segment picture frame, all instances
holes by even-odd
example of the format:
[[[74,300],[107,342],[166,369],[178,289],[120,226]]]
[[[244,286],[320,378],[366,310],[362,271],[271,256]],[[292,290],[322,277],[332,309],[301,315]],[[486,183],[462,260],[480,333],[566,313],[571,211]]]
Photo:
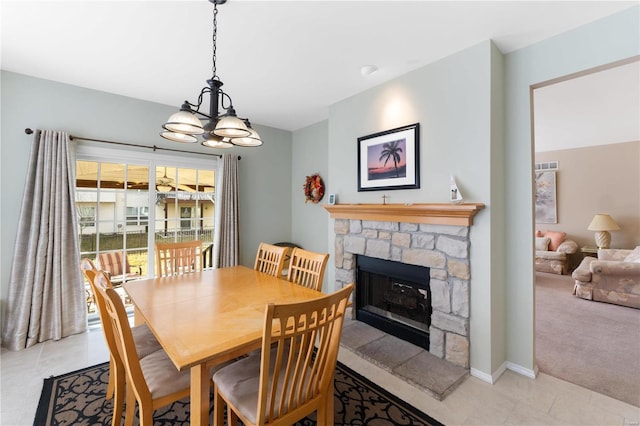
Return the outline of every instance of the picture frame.
[[[409,125],[357,138],[358,148],[358,192],[367,191],[409,189],[420,189],[419,148],[419,122]]]
[[[539,224],[553,224],[557,223],[557,210],[556,187],[556,171],[539,171],[535,173],[535,221]]]
[[[328,203],[330,205],[335,205],[336,201],[336,197],[335,194],[329,194]]]

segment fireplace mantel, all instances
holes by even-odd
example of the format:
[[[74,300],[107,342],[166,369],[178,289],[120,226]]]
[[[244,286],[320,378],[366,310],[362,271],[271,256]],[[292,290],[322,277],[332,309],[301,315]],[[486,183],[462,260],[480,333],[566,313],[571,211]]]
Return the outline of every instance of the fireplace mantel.
[[[330,217],[336,219],[354,219],[374,221],[399,222],[446,225],[469,226],[473,225],[473,217],[486,206],[481,203],[462,203],[458,204],[440,203],[426,203],[424,204],[347,204],[325,205],[324,208],[330,213]]]

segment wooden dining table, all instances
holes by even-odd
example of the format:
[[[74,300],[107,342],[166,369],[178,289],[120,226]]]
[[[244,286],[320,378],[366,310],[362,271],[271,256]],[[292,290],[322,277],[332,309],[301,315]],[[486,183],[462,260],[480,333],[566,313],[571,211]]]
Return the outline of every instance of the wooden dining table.
[[[126,282],[124,287],[134,305],[137,323],[142,321],[147,324],[178,370],[190,369],[191,425],[207,425],[209,420],[210,367],[234,359],[260,347],[264,323],[265,308],[268,303],[282,303],[306,301],[321,297],[323,293],[241,266],[236,266],[180,275]]]

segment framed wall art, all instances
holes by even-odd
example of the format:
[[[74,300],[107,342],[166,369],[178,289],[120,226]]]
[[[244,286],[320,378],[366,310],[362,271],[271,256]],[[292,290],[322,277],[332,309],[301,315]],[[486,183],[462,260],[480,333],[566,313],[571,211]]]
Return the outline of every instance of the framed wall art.
[[[553,224],[557,223],[556,183],[556,171],[545,171],[543,172],[535,172],[535,219],[536,223],[540,224],[544,223]]]
[[[358,138],[358,192],[367,191],[403,189],[420,189],[419,174],[419,123],[409,125],[381,132]]]

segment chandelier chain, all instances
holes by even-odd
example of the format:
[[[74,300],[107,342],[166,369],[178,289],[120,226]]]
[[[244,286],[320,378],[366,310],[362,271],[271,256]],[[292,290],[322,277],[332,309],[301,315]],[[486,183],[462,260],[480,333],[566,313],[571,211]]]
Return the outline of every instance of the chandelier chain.
[[[213,29],[212,42],[213,46],[212,63],[212,79],[216,79],[217,75],[216,74],[216,60],[217,28],[217,17],[218,11],[217,6],[217,2],[212,2],[214,3],[213,18]]]

